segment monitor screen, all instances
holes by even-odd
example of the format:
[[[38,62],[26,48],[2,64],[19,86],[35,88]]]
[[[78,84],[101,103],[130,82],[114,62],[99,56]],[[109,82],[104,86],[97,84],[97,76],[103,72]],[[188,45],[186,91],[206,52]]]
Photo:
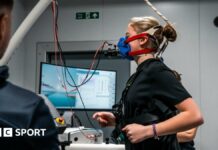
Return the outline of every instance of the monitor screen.
[[[116,80],[116,71],[102,70],[95,70],[97,71],[81,68],[71,67],[67,67],[69,74],[65,72],[64,67],[62,66],[44,63],[41,63],[39,93],[45,95],[54,105],[58,109],[77,109],[82,110],[80,109],[95,110],[111,110],[113,105],[115,104]],[[89,80],[83,84],[85,80],[87,73],[89,73],[87,78],[91,80]],[[72,86],[78,85],[79,92],[76,90],[78,89]],[[80,97],[81,94],[81,99]]]

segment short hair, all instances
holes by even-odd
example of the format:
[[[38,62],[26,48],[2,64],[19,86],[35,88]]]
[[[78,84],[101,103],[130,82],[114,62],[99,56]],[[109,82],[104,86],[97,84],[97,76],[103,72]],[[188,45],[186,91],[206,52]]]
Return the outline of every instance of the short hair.
[[[0,9],[1,9],[5,7],[10,8],[8,9],[12,9],[13,5],[13,0],[0,0]]]

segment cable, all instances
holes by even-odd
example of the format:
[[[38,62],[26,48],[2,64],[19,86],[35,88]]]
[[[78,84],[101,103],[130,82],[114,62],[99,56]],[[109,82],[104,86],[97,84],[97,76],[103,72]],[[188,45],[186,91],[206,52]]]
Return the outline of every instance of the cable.
[[[160,12],[159,12],[155,6],[148,0],[144,0],[148,5],[149,6],[153,9],[151,10],[153,10],[164,20],[167,24],[171,24],[167,18]]]
[[[59,12],[58,9],[58,5],[57,0],[53,0],[52,7],[53,15],[54,23],[53,21],[54,27],[54,31],[55,37],[54,35],[55,45],[55,49],[58,48],[60,57],[61,63],[64,67],[64,73],[62,69],[62,74],[64,81],[62,85],[63,85],[65,90],[66,90],[66,94],[68,95],[67,87],[65,82],[67,82],[69,86],[70,85],[71,85],[69,81],[67,79],[66,73],[67,71],[70,78],[73,82],[74,86],[72,87],[75,87],[79,95],[81,101],[84,107],[85,111],[85,113],[90,124],[99,134],[100,136],[101,134],[95,127],[91,121],[89,117],[86,108],[85,110],[85,105],[82,98],[81,94],[78,88],[80,86],[85,84],[86,83],[91,79],[95,72],[97,68],[100,61],[100,56],[102,55],[99,55],[98,62],[93,73],[87,81],[86,79],[88,78],[85,78],[84,82],[80,85],[76,85],[75,81],[71,75],[67,67],[66,66],[66,62],[64,56],[62,54],[62,50],[61,46],[59,42],[58,35],[58,16]],[[57,54],[55,50],[55,61],[57,65]],[[94,62],[96,56],[97,56],[99,49],[96,52],[95,56],[93,61]],[[104,46],[106,42],[104,42],[104,44],[100,47],[103,51]],[[94,64],[93,62],[92,64],[89,70],[91,70]],[[72,107],[71,110],[72,111],[73,111]],[[88,77],[88,76],[89,75],[85,76]]]
[[[77,87],[75,86],[79,87],[85,84],[89,81],[90,81],[91,77],[92,78],[96,71],[100,62],[100,57],[101,59],[102,52],[104,45],[103,45],[102,49],[100,51],[99,57],[97,61],[97,63],[93,71],[92,72],[92,73],[89,77],[89,72],[91,71],[90,69],[83,81],[78,85],[73,85],[67,80],[66,80],[68,84],[72,87]],[[68,69],[67,70],[69,76],[70,74],[70,73]],[[65,73],[65,78],[66,76],[66,71]]]
[[[144,0],[147,4],[150,8],[151,7],[154,12],[158,14],[158,16],[162,18],[170,27],[171,25],[171,24],[169,20],[170,19],[168,19],[159,11],[157,9],[149,0]],[[163,44],[161,48],[159,48],[159,50],[156,56],[156,57],[161,59],[162,60],[164,59],[162,57],[163,53],[168,45],[168,38],[167,40],[165,36],[164,39],[165,37],[165,42],[163,42]]]
[[[85,113],[90,124],[98,133],[100,133],[96,128],[91,121],[85,108],[85,105],[82,99],[81,93],[80,92],[77,86],[76,86],[75,87],[77,91],[78,93],[83,106],[84,106],[85,112]],[[76,85],[75,80],[74,80],[72,76],[70,76],[71,80],[73,81],[74,85]]]

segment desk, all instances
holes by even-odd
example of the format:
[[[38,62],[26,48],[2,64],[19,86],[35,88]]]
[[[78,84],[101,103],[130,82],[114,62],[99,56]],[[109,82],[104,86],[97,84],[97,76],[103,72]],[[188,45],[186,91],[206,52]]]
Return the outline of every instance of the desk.
[[[120,144],[119,145],[115,144],[106,144],[102,143],[104,144],[71,144],[71,145],[66,147],[66,150],[125,150],[125,146]]]

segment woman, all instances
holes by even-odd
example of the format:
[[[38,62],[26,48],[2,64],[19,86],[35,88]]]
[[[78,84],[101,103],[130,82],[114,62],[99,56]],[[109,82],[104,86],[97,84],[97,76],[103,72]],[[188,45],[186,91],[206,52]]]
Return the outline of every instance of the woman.
[[[173,42],[176,40],[176,32],[170,24],[168,24],[163,28],[156,19],[152,17],[135,17],[130,20],[125,37],[121,38],[118,44],[119,49],[121,54],[125,57],[136,62],[138,66],[136,73],[131,76],[123,92],[120,104],[119,104],[115,113],[107,112],[98,112],[93,115],[93,118],[97,120],[102,126],[106,126],[119,125],[120,130],[123,132],[125,139],[125,145],[127,150],[140,150],[144,149],[155,150],[174,150],[179,149],[176,133],[182,131],[201,125],[203,122],[203,118],[197,105],[182,85],[176,78],[174,74],[157,56],[162,53],[167,45],[168,41]],[[179,114],[174,113],[178,108]]]

